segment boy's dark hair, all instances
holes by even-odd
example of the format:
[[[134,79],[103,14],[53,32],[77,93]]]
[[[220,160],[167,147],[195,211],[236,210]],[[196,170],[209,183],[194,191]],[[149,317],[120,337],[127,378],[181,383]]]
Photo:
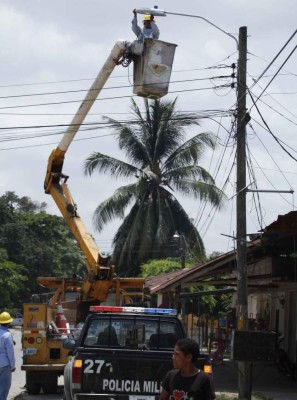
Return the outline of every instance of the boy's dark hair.
[[[195,362],[198,358],[200,354],[200,349],[198,344],[195,340],[188,338],[184,338],[186,339],[181,339],[176,342],[175,346],[180,348],[179,349],[186,355],[191,354],[192,356],[192,361]]]

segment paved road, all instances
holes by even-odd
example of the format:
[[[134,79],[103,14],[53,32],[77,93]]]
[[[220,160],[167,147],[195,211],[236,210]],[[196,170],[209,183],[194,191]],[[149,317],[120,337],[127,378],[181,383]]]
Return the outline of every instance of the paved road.
[[[265,362],[258,362],[253,364],[252,383],[252,392],[261,394],[272,400],[297,400],[297,381],[294,381],[289,377],[283,375],[278,372],[275,366]],[[237,363],[226,359],[223,364],[218,366],[214,366],[214,376],[215,388],[217,392],[230,393],[238,393],[238,376]]]

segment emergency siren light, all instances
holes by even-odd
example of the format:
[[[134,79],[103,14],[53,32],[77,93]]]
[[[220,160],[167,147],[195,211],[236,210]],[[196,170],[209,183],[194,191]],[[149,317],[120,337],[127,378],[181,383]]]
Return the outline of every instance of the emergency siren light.
[[[101,312],[122,313],[141,313],[155,315],[159,314],[166,315],[171,315],[176,316],[177,314],[177,310],[175,309],[155,308],[133,307],[110,306],[90,306],[90,312]]]

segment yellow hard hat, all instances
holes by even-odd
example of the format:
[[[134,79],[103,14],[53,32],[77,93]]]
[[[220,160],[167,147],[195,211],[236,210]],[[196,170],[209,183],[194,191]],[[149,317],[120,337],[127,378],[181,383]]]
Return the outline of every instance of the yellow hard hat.
[[[0,315],[0,324],[8,324],[12,322],[13,320],[13,319],[9,313],[7,312],[2,312]]]
[[[151,15],[149,14],[145,14],[143,19],[143,23],[145,21],[151,21]]]

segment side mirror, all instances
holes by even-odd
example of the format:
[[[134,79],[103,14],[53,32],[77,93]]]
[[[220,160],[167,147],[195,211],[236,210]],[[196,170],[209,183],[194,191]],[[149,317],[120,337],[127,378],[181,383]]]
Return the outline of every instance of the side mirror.
[[[76,340],[72,338],[68,338],[64,340],[63,347],[66,349],[70,350],[74,350],[74,349],[76,345]]]

